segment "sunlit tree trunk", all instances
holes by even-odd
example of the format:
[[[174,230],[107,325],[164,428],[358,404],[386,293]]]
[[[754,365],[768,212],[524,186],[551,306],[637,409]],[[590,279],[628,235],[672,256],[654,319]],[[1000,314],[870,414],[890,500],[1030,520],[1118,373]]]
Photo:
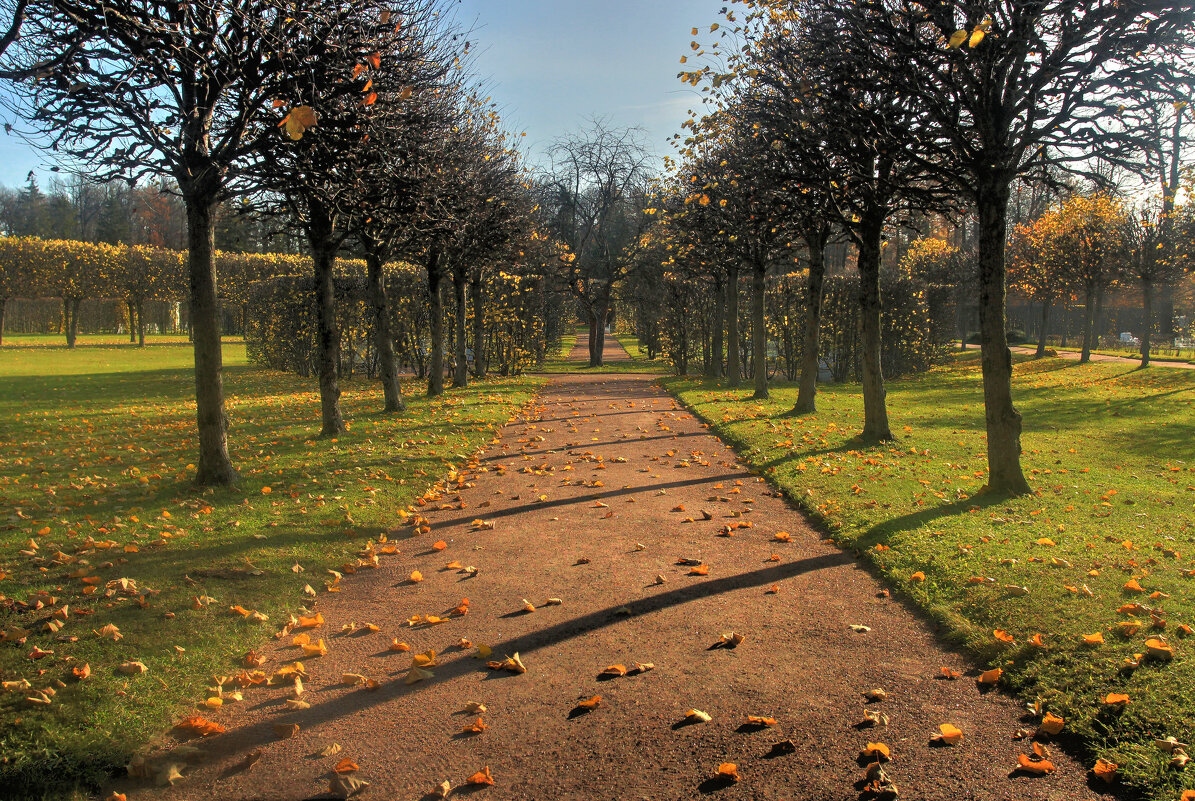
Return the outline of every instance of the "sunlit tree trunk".
[[[978,252],[980,303],[981,352],[989,474],[987,488],[991,492],[1013,495],[1028,494],[1030,490],[1020,465],[1022,420],[1012,401],[1012,360],[1006,337],[1006,294],[1005,253],[1009,181],[994,176],[978,193],[977,211],[980,226]]]

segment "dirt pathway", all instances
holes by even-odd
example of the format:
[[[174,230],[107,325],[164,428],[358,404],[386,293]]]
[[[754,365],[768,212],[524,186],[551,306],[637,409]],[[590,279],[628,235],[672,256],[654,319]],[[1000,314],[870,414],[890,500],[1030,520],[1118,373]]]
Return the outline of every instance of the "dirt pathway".
[[[789,506],[647,376],[574,374],[555,377],[527,416],[511,425],[463,476],[465,485],[424,506],[431,531],[413,538],[405,526],[397,536],[399,555],[381,556],[381,567],[345,577],[339,593],[321,593],[315,607],[327,622],[310,633],[327,641],[328,655],[304,660],[307,710],[287,709],[285,687],[247,689],[244,702],[205,714],[228,732],[190,743],[211,753],[175,787],[159,790],[130,785],[129,798],[210,799],[298,799],[326,796],[332,769],[346,756],[360,767],[353,775],[372,784],[364,798],[421,799],[445,779],[455,788],[488,765],[496,786],[453,791],[492,799],[686,799],[708,794],[727,799],[868,799],[860,750],[873,741],[891,748],[890,775],[907,799],[1092,799],[1082,767],[1055,752],[1056,774],[1039,777],[1011,773],[1030,743],[1012,738],[1027,723],[1016,703],[997,692],[983,694],[967,666],[848,555],[822,541]],[[490,670],[461,639],[493,648],[492,661],[519,652],[526,674]],[[303,657],[288,639],[265,645],[266,672]],[[436,650],[434,675],[411,685],[404,683],[414,654]],[[959,726],[965,738],[958,746],[934,747],[929,740],[943,722]],[[440,625],[406,625],[411,616],[443,615],[469,599],[468,612]],[[651,671],[603,680],[605,667],[652,662]],[[486,704],[484,733],[461,734],[479,715],[465,711],[470,701]],[[741,782],[710,779],[724,762],[736,762]],[[888,727],[861,728],[865,709],[888,716]],[[346,672],[380,681],[376,690],[344,684]],[[729,631],[746,636],[735,648],[712,648]],[[379,632],[340,633],[349,622],[377,624]],[[690,708],[710,714],[710,722],[683,723]],[[747,725],[746,715],[776,718],[772,727]],[[298,734],[281,740],[274,726],[298,724]],[[677,557],[708,565],[708,575],[697,575]],[[967,673],[956,681],[940,678],[943,665]],[[868,704],[863,693],[883,688],[888,699]],[[600,706],[586,713],[576,703],[600,695]],[[409,654],[389,650],[392,637],[410,644]],[[444,566],[453,562],[478,569],[473,574]],[[245,758],[260,751],[257,763],[246,771]],[[319,756],[335,743],[339,754]]]

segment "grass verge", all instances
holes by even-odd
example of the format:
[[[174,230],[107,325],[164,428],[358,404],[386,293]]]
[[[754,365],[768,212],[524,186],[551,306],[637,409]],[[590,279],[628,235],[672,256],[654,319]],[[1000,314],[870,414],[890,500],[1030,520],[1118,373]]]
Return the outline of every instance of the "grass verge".
[[[190,347],[161,345],[152,348],[90,347],[76,350],[4,347],[0,359],[0,574],[0,675],[8,691],[0,693],[0,787],[19,798],[62,797],[97,787],[183,711],[202,699],[211,676],[235,672],[245,652],[269,636],[301,603],[305,584],[322,588],[331,570],[354,564],[365,541],[398,524],[398,513],[450,468],[490,441],[494,431],[535,395],[542,378],[490,380],[428,400],[414,382],[405,384],[410,411],[390,418],[376,413],[381,397],[372,381],[347,382],[342,401],[351,432],[335,440],[318,440],[319,400],[312,381],[247,366],[243,346],[225,346],[232,456],[243,477],[238,491],[196,491],[189,482],[194,422]],[[236,605],[269,617],[265,623],[229,610]],[[120,673],[122,663],[142,662],[144,673]],[[80,681],[72,671],[86,664],[91,675]]]
[[[861,390],[852,384],[821,387],[815,416],[786,417],[796,398],[796,386],[776,385],[768,402],[750,401],[749,390],[728,390],[715,381],[690,377],[666,377],[662,383],[822,524],[841,545],[865,555],[883,575],[986,667],[1001,667],[1001,684],[1066,720],[1061,738],[1092,762],[1099,756],[1120,765],[1120,780],[1130,795],[1174,801],[1182,788],[1195,787],[1195,774],[1169,767],[1171,758],[1152,742],[1171,736],[1188,743],[1195,734],[1195,640],[1187,626],[1195,626],[1195,375],[1181,370],[1050,360],[1017,360],[1015,389],[1018,407],[1025,416],[1024,465],[1036,494],[1010,500],[975,495],[985,479],[983,399],[975,354],[921,376],[888,384],[888,402],[897,441],[877,447],[858,443],[862,414]],[[1150,658],[1145,642],[1162,637],[1175,650],[1173,659]],[[1121,708],[1102,703],[1109,693],[1125,693],[1131,700]],[[1103,645],[1084,645],[1084,635],[1101,634]]]

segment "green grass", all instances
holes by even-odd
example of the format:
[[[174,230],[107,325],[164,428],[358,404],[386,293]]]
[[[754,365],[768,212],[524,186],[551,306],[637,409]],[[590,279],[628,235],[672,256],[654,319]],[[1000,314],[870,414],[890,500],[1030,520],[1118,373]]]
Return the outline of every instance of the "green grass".
[[[1173,362],[1195,364],[1195,351],[1170,348],[1151,348],[1151,362]],[[1095,354],[1139,360],[1141,356],[1140,349],[1127,347],[1123,349],[1111,348],[1093,348],[1091,353]],[[1058,351],[1077,353],[1082,351],[1082,347],[1064,347],[1049,344],[1046,346]],[[1036,344],[1024,346],[1036,348]]]
[[[543,373],[554,374],[578,372],[597,374],[619,373],[624,374],[662,374],[669,370],[661,360],[650,361],[637,355],[637,339],[630,337],[636,347],[636,352],[628,351],[632,359],[621,361],[609,361],[600,368],[588,368],[583,361],[569,361],[568,356],[578,340],[584,340],[588,335],[588,328],[579,328],[573,334],[564,336],[559,357],[546,360],[541,369]],[[623,335],[615,334],[616,338],[626,346]]]
[[[1186,743],[1195,737],[1195,638],[1182,635],[1179,625],[1195,625],[1195,375],[1186,370],[1017,359],[1015,389],[1018,407],[1025,417],[1024,465],[1036,494],[1011,500],[976,495],[985,480],[983,401],[975,353],[922,376],[889,383],[889,409],[897,441],[877,448],[858,443],[863,404],[857,385],[828,385],[820,389],[816,416],[785,417],[795,400],[796,387],[779,385],[768,402],[750,401],[750,391],[726,389],[715,381],[687,377],[663,379],[663,383],[818,520],[839,543],[864,555],[879,572],[986,667],[1004,667],[1003,685],[1067,719],[1062,737],[1092,764],[1098,755],[1121,765],[1121,781],[1139,796],[1175,801],[1180,787],[1195,787],[1195,774],[1171,769],[1151,740],[1173,736]],[[1163,635],[1177,652],[1171,663],[1146,659],[1134,670],[1124,660],[1144,651],[1146,638]],[[1151,615],[1119,613],[1121,605],[1134,602],[1158,609],[1165,629],[1151,629]],[[1126,692],[1132,701],[1119,715],[1101,706],[1106,693]],[[1105,646],[1082,647],[1081,635],[1103,632]],[[1115,624],[1135,620],[1143,624],[1138,632],[1123,637]],[[1147,593],[1131,593],[1124,585],[1135,578]],[[1009,632],[1016,643],[999,642],[993,631]],[[1044,648],[1028,644],[1036,633],[1044,635]]]
[[[369,380],[346,382],[343,404],[351,432],[335,440],[318,440],[319,404],[313,381],[249,367],[241,344],[225,346],[232,457],[244,477],[237,491],[199,491],[190,486],[194,413],[190,348],[183,344],[150,347],[8,348],[0,350],[0,617],[0,629],[32,631],[24,645],[0,643],[0,679],[58,689],[49,707],[27,703],[31,691],[0,692],[0,787],[15,797],[61,797],[95,788],[127,762],[131,753],[204,698],[212,675],[235,673],[245,652],[271,636],[301,604],[305,584],[322,589],[329,569],[355,563],[364,543],[400,523],[400,513],[440,477],[491,439],[494,429],[534,396],[543,378],[489,380],[429,401],[414,382],[405,385],[411,410],[394,418],[377,415],[381,394]],[[58,634],[42,630],[52,611],[66,605],[69,620]],[[234,603],[270,616],[257,625],[229,611]],[[143,675],[123,676],[115,670],[125,660],[139,660],[149,668]],[[124,636],[118,643],[93,633],[111,622]],[[92,677],[76,682],[70,669],[87,663]],[[85,596],[83,577],[98,577],[99,592]],[[27,658],[35,646],[55,653],[37,661]],[[28,611],[13,603],[40,600],[45,608]],[[116,580],[133,579],[136,589],[126,594]],[[195,609],[195,596],[217,599]]]
[[[16,334],[6,331],[3,338],[3,347],[19,349],[34,347],[41,347],[66,349],[65,337],[61,334]],[[77,339],[77,348],[134,346],[130,342],[127,334],[80,334]],[[189,343],[186,334],[147,334],[146,346],[177,345]],[[241,342],[240,338],[225,337],[225,342]]]

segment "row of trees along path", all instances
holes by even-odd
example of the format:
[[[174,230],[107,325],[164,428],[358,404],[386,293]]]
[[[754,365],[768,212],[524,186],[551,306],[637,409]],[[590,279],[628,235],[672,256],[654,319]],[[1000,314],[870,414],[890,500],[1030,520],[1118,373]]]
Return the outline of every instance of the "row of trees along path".
[[[455,788],[488,767],[495,785],[478,796],[508,799],[587,798],[674,799],[719,790],[723,798],[854,798],[865,785],[867,743],[884,743],[892,753],[886,772],[909,798],[1092,798],[1082,765],[1055,753],[1056,774],[1035,778],[1013,771],[1031,741],[1013,737],[1025,725],[1018,705],[998,692],[984,693],[972,670],[850,556],[830,544],[647,375],[578,372],[553,378],[537,401],[421,506],[422,534],[395,510],[394,555],[381,555],[380,566],[345,578],[338,593],[321,593],[311,606],[324,622],[302,633],[327,645],[327,655],[307,659],[288,635],[262,647],[265,673],[302,660],[305,709],[287,708],[291,686],[247,687],[245,701],[206,714],[225,729],[200,744],[213,755],[174,788],[135,790],[134,798],[304,799],[326,792],[342,759],[358,766],[349,776],[372,784],[368,798],[428,798],[445,779]],[[935,748],[930,739],[947,722],[963,731],[960,744]],[[486,668],[517,654],[526,673]],[[414,659],[433,651],[432,663],[409,684]],[[712,778],[723,762],[735,764],[740,781]],[[887,715],[888,726],[863,728],[864,711]],[[572,356],[581,367],[590,350],[583,336]],[[728,632],[743,636],[737,647],[714,647]],[[690,709],[709,714],[709,722],[685,723]],[[607,338],[607,354],[627,358],[619,343]],[[630,675],[604,678],[603,670],[625,665]],[[887,699],[869,702],[864,693],[883,689]],[[379,685],[353,687],[354,673]],[[943,678],[943,666],[963,674],[954,680]],[[747,715],[775,720],[752,726]],[[578,705],[599,696],[595,709]],[[428,626],[429,614],[448,621]],[[411,650],[391,650],[394,639]]]

